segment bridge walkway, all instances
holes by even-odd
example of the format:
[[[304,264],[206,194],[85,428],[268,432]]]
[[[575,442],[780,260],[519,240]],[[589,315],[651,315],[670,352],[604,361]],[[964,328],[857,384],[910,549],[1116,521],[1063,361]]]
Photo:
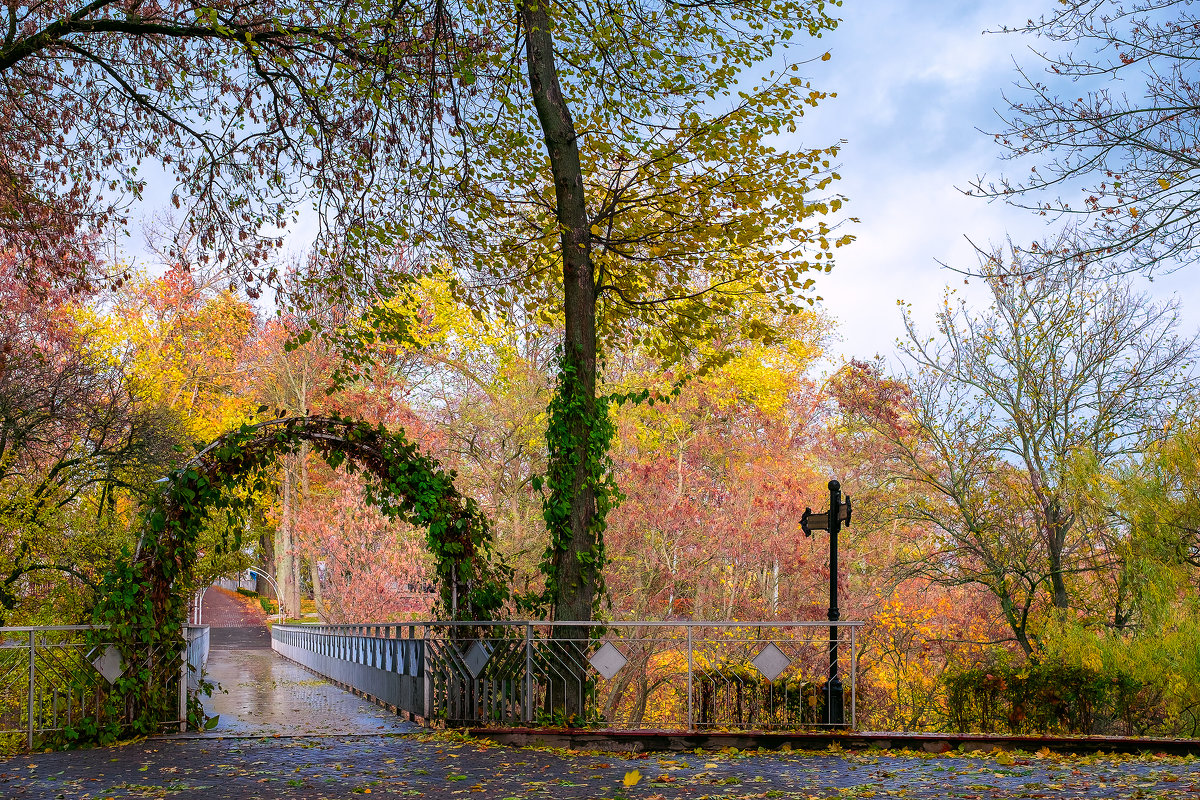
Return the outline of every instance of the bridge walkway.
[[[211,627],[208,675],[219,686],[204,703],[207,714],[219,716],[217,725],[204,736],[297,736],[407,733],[418,731],[419,727],[320,678],[270,649],[270,636],[266,627]]]

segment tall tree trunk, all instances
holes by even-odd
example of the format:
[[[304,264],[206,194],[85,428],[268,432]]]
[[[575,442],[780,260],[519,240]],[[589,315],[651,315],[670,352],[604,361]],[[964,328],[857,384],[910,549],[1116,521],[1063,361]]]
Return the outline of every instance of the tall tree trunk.
[[[306,441],[300,444],[298,459],[299,477],[299,493],[294,511],[298,520],[301,509],[308,500],[310,494],[309,455],[312,446]],[[304,572],[304,560],[300,554],[299,543],[296,543],[296,603],[298,617],[301,611],[302,583],[300,577]],[[308,560],[314,602],[318,615],[321,616],[320,589],[315,558],[311,557]],[[292,530],[299,530],[298,524]]]
[[[1073,521],[1073,514],[1062,515],[1059,501],[1055,497],[1044,509],[1047,531],[1050,574],[1052,591],[1052,604],[1057,610],[1064,611],[1069,608],[1069,597],[1064,577],[1064,566],[1063,555],[1067,534]]]
[[[286,460],[284,461],[281,488],[281,514],[275,550],[275,577],[278,588],[278,610],[282,620],[290,615],[291,589],[292,533],[291,527],[292,519],[291,507],[292,501],[292,474]]]
[[[315,610],[319,621],[324,622],[327,617],[321,585],[319,563],[321,554],[314,549],[309,559],[309,574],[311,582]],[[311,446],[305,441],[301,447],[302,460],[301,465],[301,483],[303,496],[307,501],[310,491],[310,477],[308,469],[308,453]]]
[[[259,537],[259,543],[261,555],[261,563],[266,570],[277,573],[276,546],[276,541],[277,532],[262,532]],[[256,572],[255,591],[260,595],[274,597],[277,603],[281,601],[276,592],[262,573],[264,569],[260,569]]]
[[[320,622],[325,622],[327,618],[320,581],[320,576],[319,563],[317,558],[310,558],[309,565],[310,578],[313,589],[313,594],[314,606]]]
[[[552,598],[554,619],[590,621],[597,590],[599,564],[592,561],[597,545],[593,523],[596,513],[596,493],[589,478],[588,447],[595,419],[597,370],[596,313],[596,289],[590,230],[576,130],[557,76],[551,26],[545,0],[518,0],[517,8],[525,31],[528,83],[543,135],[554,181],[562,257],[565,328],[562,369],[572,386],[564,381],[558,390],[570,393],[575,402],[567,404],[571,415],[565,422],[574,447],[551,454],[561,473],[564,467],[571,471],[568,530],[549,531],[553,547],[551,562],[555,578]],[[561,703],[553,702],[569,721],[583,711],[583,664],[576,669],[565,640],[561,645],[566,675],[561,691]],[[579,642],[585,648],[590,632],[589,626],[555,627],[555,638]]]
[[[283,495],[278,536],[275,547],[275,582],[280,588],[280,615],[283,620],[292,614],[292,473],[285,458],[283,464],[283,482],[280,488]]]

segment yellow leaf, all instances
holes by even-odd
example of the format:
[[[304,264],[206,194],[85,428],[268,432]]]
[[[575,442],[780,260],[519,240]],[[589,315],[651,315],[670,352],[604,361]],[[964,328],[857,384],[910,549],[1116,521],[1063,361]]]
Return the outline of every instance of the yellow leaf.
[[[641,772],[635,769],[626,773],[624,777],[623,782],[626,787],[631,787],[637,784],[642,778]]]
[[[822,55],[821,59],[822,61],[826,61],[830,60],[831,56],[831,53],[827,52]]]
[[[1170,183],[1165,179],[1160,178],[1157,181],[1161,188],[1164,190],[1168,189],[1170,187]]]

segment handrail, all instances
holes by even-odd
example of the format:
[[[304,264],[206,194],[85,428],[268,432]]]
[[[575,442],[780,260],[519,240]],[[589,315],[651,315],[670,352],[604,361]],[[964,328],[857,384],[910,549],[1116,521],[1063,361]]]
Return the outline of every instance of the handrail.
[[[55,625],[53,626],[24,626],[0,627],[0,634],[7,633],[29,632],[52,631],[109,630],[109,625]]]
[[[277,623],[275,627],[328,628],[387,628],[413,626],[465,626],[476,627],[499,626],[565,626],[666,627],[708,627],[715,626],[738,627],[849,627],[853,628],[865,626],[866,622],[854,620],[842,621],[739,621],[735,620],[647,621],[599,621],[488,620],[476,621],[455,621],[421,620],[385,623],[364,623],[342,624],[292,622],[286,623]]]
[[[125,668],[121,655],[115,652],[110,625],[70,625],[20,626],[0,627],[0,650],[4,653],[7,678],[0,686],[0,734],[24,736],[26,749],[33,750],[38,736],[73,727],[86,717],[123,726],[127,721],[119,712],[106,708],[103,699],[110,685]],[[178,681],[179,699],[177,719],[160,720],[161,725],[187,727],[187,701],[199,691],[204,658],[207,651],[209,627],[184,624],[181,641],[180,664],[177,674],[160,679],[171,689]],[[83,636],[92,631],[102,635]]]
[[[110,630],[110,625],[84,625],[61,625],[39,626],[20,626],[0,627],[0,634],[9,633],[51,631]],[[188,628],[209,627],[206,625],[198,625],[189,623],[185,623],[183,627]]]

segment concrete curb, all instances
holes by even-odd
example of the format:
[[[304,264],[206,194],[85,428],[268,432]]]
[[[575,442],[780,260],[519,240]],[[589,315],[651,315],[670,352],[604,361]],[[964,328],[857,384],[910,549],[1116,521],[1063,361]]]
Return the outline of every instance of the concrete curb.
[[[875,732],[707,732],[685,731],[623,731],[515,728],[467,728],[472,736],[511,746],[544,746],[569,749],[623,752],[676,752],[733,748],[740,750],[825,750],[833,746],[848,750],[866,750],[879,749],[921,751],[926,753],[1016,751],[1033,752],[1046,748],[1055,752],[1078,754],[1105,753],[1139,754],[1200,755],[1200,739],[1159,739],[1124,737],[1077,737]]]

